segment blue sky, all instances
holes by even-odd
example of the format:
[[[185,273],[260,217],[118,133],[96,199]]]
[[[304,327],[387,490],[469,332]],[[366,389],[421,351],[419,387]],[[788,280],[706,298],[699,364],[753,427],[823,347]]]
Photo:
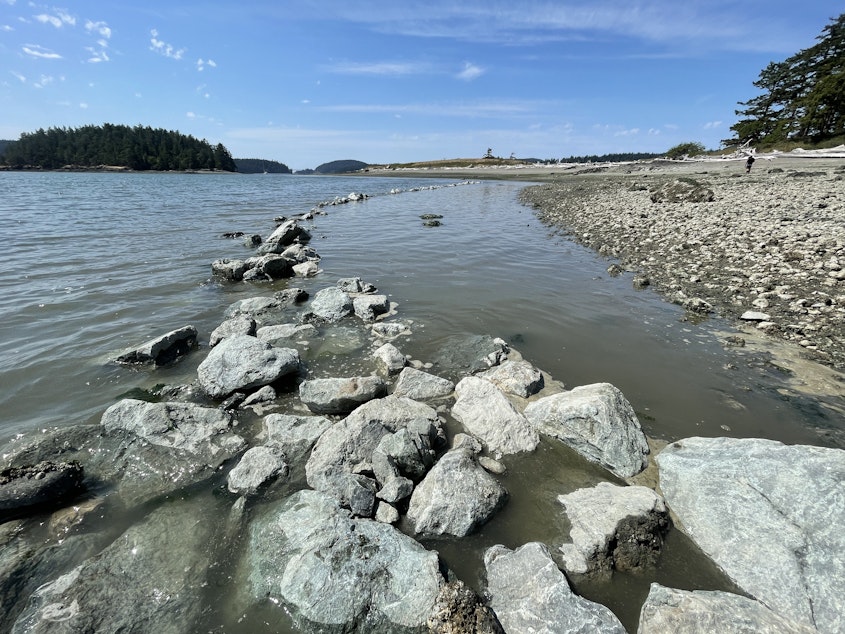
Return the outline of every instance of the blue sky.
[[[110,123],[166,128],[226,145],[235,157],[273,159],[298,170],[345,157],[375,163],[481,156],[490,147],[497,156],[548,158],[625,151],[662,152],[680,142],[697,141],[712,149],[729,136],[738,102],[757,95],[752,83],[766,65],[812,45],[824,26],[844,9],[832,0],[577,0],[539,1],[460,0],[318,1],[296,0],[80,1],[56,4],[15,0],[0,0],[0,138],[12,139],[39,128]]]

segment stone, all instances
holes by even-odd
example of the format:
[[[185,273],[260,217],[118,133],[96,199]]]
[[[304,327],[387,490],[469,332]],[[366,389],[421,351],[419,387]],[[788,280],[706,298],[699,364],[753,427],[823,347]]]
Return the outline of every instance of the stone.
[[[247,547],[248,589],[253,603],[264,604],[270,599],[292,616],[296,628],[301,631],[365,632],[423,631],[444,582],[436,553],[425,550],[419,543],[388,524],[366,519],[355,519],[329,496],[316,491],[302,490],[266,512],[251,524]]]
[[[600,465],[621,478],[630,477],[640,472],[647,466],[649,450],[646,438],[631,405],[617,388],[607,382],[577,387],[570,391],[552,395],[527,404],[523,414],[539,432],[557,438],[589,460]]]
[[[537,393],[544,388],[544,379],[542,373],[527,361],[517,361],[505,360],[498,365],[485,372],[481,376],[495,385],[503,392],[526,398]]]
[[[394,504],[407,498],[412,494],[414,487],[413,481],[407,478],[400,476],[394,476],[383,483],[382,487],[377,494],[377,498],[391,504]]]
[[[303,244],[295,243],[284,250],[281,255],[286,259],[295,264],[300,264],[309,262],[314,263],[318,262],[321,258],[315,249]]]
[[[370,376],[368,377],[328,378],[307,380],[300,384],[299,391],[300,399],[311,411],[317,414],[344,414],[349,413],[364,402],[383,396],[386,392],[386,385],[380,377]]]
[[[492,546],[484,553],[484,563],[486,570],[491,607],[506,632],[524,632],[563,633],[579,632],[625,634],[625,629],[614,614],[606,607],[580,597],[573,593],[565,576],[557,567],[545,545],[532,541],[515,550],[510,550],[501,545]]]
[[[280,279],[290,277],[294,274],[292,269],[293,263],[281,255],[275,254],[267,254],[250,258],[246,262],[249,267],[259,278],[263,276],[270,279]]]
[[[377,290],[375,286],[369,283],[365,282],[359,277],[353,277],[351,278],[342,278],[338,279],[336,286],[345,293],[353,294],[368,293],[375,293]]]
[[[219,259],[212,262],[211,266],[213,275],[230,281],[241,281],[244,275],[250,268],[244,260],[236,259]]]
[[[411,330],[408,324],[396,321],[391,321],[387,322],[378,322],[372,325],[372,333],[377,337],[385,339],[394,339],[400,336],[406,336],[411,334]]]
[[[235,335],[227,338],[213,348],[197,369],[199,385],[211,398],[223,398],[237,390],[247,390],[268,385],[287,375],[297,372],[300,367],[300,358],[297,350],[289,348],[277,348],[252,336],[244,335]]]
[[[263,434],[267,442],[280,446],[287,457],[292,460],[306,458],[321,435],[333,425],[329,420],[320,416],[304,416],[274,413],[266,416],[263,420]]]
[[[709,188],[698,182],[693,179],[687,178],[679,178],[667,183],[665,183],[652,193],[650,198],[653,203],[666,202],[670,203],[691,202],[695,203],[706,202],[712,202],[714,199],[714,192]]]
[[[317,337],[319,333],[316,327],[310,324],[296,324],[291,323],[266,326],[259,328],[255,334],[257,338],[273,345],[278,345],[290,342],[297,339],[309,339]]]
[[[664,534],[669,528],[668,514],[663,499],[652,490],[642,486],[618,486],[604,481],[591,488],[582,488],[558,498],[571,525],[570,536],[572,542],[561,546],[566,572],[580,574],[618,570],[635,570],[655,564],[662,548]]]
[[[745,321],[753,321],[760,322],[769,321],[771,318],[769,314],[762,312],[749,310],[744,312],[739,318]]]
[[[292,270],[294,275],[298,277],[314,277],[322,271],[315,261],[308,261],[293,265]]]
[[[169,364],[188,353],[197,343],[197,331],[194,326],[188,325],[172,331],[148,341],[137,348],[124,353],[117,357],[116,362],[123,364],[154,364],[158,366]]]
[[[287,294],[282,296],[278,293],[271,297],[262,296],[247,298],[238,301],[229,306],[224,314],[228,320],[243,314],[255,320],[258,326],[278,324],[287,321],[286,309],[307,299],[308,295],[300,289],[286,289]]]
[[[387,524],[395,524],[400,519],[400,515],[396,508],[384,501],[379,501],[377,505],[375,513],[375,520]]]
[[[428,535],[446,535],[461,537],[468,535],[485,523],[507,502],[508,492],[495,478],[478,465],[475,454],[465,449],[452,449],[443,455],[413,491],[406,516],[413,526],[415,534]]]
[[[42,461],[34,465],[7,468],[0,471],[0,522],[20,513],[25,509],[33,507],[55,507],[74,498],[84,491],[82,465],[76,461],[66,462]]]
[[[667,503],[690,538],[746,593],[781,615],[824,632],[845,631],[845,511],[845,450],[799,445],[787,445],[766,439],[688,438],[667,445],[657,457],[661,489]]]
[[[244,454],[238,464],[229,473],[227,477],[227,487],[230,492],[242,495],[254,495],[258,489],[272,480],[280,476],[284,477],[287,473],[288,468],[284,454],[280,447],[271,445],[265,445],[249,448]]]
[[[386,295],[362,295],[353,298],[353,310],[356,316],[366,322],[372,322],[376,320],[378,316],[389,312],[390,308],[390,304]]]
[[[422,401],[444,398],[451,395],[455,388],[455,384],[451,381],[411,367],[406,367],[400,372],[392,394]]]
[[[535,450],[539,442],[539,435],[526,418],[516,410],[501,390],[490,382],[477,377],[466,377],[459,382],[455,388],[456,400],[451,413],[461,423],[467,431],[480,439],[487,447],[489,451],[510,454]]]
[[[276,400],[277,396],[275,389],[269,385],[263,387],[244,398],[241,407],[249,407],[264,404],[271,403]]]
[[[431,634],[505,634],[495,615],[465,583],[457,579],[446,583],[441,589],[436,601],[434,611],[427,621],[428,629]]]
[[[798,623],[776,613],[758,601],[724,591],[688,591],[669,588],[652,582],[647,598],[641,609],[637,634],[663,634],[668,632],[691,634],[711,634],[715,632],[722,634],[807,634],[818,633],[816,629]]]
[[[213,347],[220,343],[223,339],[235,335],[247,335],[254,336],[256,333],[256,321],[247,315],[239,315],[239,316],[228,319],[221,323],[211,334],[209,338],[209,346]]]
[[[393,395],[389,395],[383,398],[371,400],[358,407],[347,416],[345,421],[377,422],[392,432],[409,427],[416,429],[430,429],[434,431],[442,425],[436,411],[431,406],[409,398]]]
[[[330,323],[334,323],[339,321],[353,313],[353,306],[352,299],[345,293],[338,288],[334,287],[328,287],[317,292],[310,305],[310,314],[314,315],[317,319]]]
[[[375,359],[380,371],[389,376],[399,373],[406,365],[407,361],[405,357],[397,347],[390,343],[385,343],[373,352],[373,358]]]
[[[268,237],[264,241],[258,248],[257,252],[261,255],[274,253],[279,254],[283,253],[285,249],[296,241],[302,242],[306,242],[310,240],[310,235],[305,229],[300,226],[296,220],[289,220],[284,222]]]
[[[507,358],[510,348],[503,340],[486,335],[480,336],[458,336],[450,338],[440,349],[433,360],[436,364],[453,369],[462,374],[474,374],[488,369],[497,365]]]

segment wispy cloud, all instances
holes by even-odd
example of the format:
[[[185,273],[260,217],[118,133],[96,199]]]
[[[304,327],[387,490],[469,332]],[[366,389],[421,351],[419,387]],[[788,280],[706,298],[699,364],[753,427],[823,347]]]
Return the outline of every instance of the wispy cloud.
[[[41,59],[62,59],[61,55],[39,45],[27,44],[22,47],[23,52],[29,56]]]
[[[628,129],[619,130],[614,133],[614,136],[635,136],[639,134],[640,130],[639,128],[632,128]]]
[[[207,67],[216,68],[217,66],[216,62],[210,59],[204,60],[201,58],[197,60],[197,69],[200,73]]]
[[[484,101],[486,102],[420,103],[398,104],[338,104],[320,107],[319,110],[330,112],[388,114],[411,114],[425,116],[458,117],[511,117],[521,115],[527,115],[543,111],[550,106],[545,102],[521,101]]]
[[[457,74],[457,78],[466,81],[471,81],[479,77],[484,74],[485,70],[469,62],[465,62],[462,70]]]
[[[704,124],[703,128],[706,130],[712,129],[716,129],[721,127],[723,123],[722,121],[712,121]]]
[[[38,81],[32,83],[32,85],[37,88],[42,88],[54,82],[55,78],[52,76],[45,75],[41,75]]]
[[[426,64],[402,62],[391,62],[383,61],[381,62],[343,62],[326,67],[327,71],[339,74],[366,75],[395,76],[425,73],[431,71],[430,67]]]
[[[90,55],[87,61],[90,63],[95,63],[108,62],[110,59],[106,51],[101,49],[96,49],[93,47],[86,47],[86,51],[90,52]]]
[[[39,22],[52,25],[56,28],[61,28],[66,25],[73,26],[76,24],[76,18],[61,10],[56,10],[56,15],[48,14],[41,14],[34,16],[34,19]]]
[[[187,49],[183,48],[176,48],[172,45],[158,39],[158,32],[155,28],[150,31],[151,36],[150,43],[150,50],[160,54],[165,57],[177,60],[181,60]]]
[[[86,31],[97,34],[106,39],[110,39],[112,33],[110,28],[106,22],[100,21],[95,22],[90,20],[86,20],[85,27]]]
[[[25,76],[15,71],[10,71],[12,75],[22,83],[26,83],[27,80]]]

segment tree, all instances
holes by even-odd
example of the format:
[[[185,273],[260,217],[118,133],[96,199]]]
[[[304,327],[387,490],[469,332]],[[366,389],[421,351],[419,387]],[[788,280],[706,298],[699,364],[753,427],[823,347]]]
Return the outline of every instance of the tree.
[[[699,142],[686,142],[677,145],[669,149],[666,153],[666,158],[675,160],[702,154],[706,151],[705,146]]]
[[[781,62],[771,62],[752,85],[764,92],[748,101],[738,103],[745,108],[735,111],[741,119],[731,127],[736,137],[722,141],[726,146],[753,143],[774,143],[793,140],[817,142],[845,134],[845,13],[824,27],[814,46],[801,51]]]

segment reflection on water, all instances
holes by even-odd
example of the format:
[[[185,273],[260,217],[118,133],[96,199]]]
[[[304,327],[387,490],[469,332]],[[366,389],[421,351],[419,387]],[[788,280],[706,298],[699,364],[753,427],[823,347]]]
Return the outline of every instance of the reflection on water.
[[[606,261],[541,225],[516,199],[520,184],[492,182],[390,196],[390,189],[446,183],[405,179],[149,174],[4,174],[0,174],[0,230],[6,241],[5,275],[0,278],[0,441],[32,428],[97,421],[105,408],[129,390],[191,381],[206,351],[204,347],[174,366],[152,370],[120,367],[108,362],[124,349],[187,323],[197,327],[204,342],[231,302],[287,285],[223,284],[210,278],[210,262],[221,257],[245,257],[251,254],[239,241],[220,238],[227,230],[269,235],[275,216],[302,214],[320,201],[359,190],[374,196],[365,202],[328,208],[310,226],[323,273],[316,278],[291,282],[313,293],[343,277],[360,276],[398,303],[398,318],[412,323],[413,334],[396,342],[402,351],[454,380],[461,378],[436,360],[454,338],[485,334],[505,339],[530,361],[569,387],[596,382],[612,382],[628,397],[648,435],[668,441],[692,435],[776,438],[785,442],[834,445],[841,442],[841,416],[819,399],[799,396],[760,354],[722,347],[725,325],[714,319],[697,324],[685,321],[682,309],[662,301],[650,290],[634,291],[629,275],[610,277]],[[544,442],[532,455],[506,457],[509,503],[490,523],[468,539],[426,541],[467,584],[483,588],[482,553],[498,542],[512,548],[533,540],[544,541],[553,552],[569,533],[556,496],[612,477],[557,444]],[[615,575],[611,581],[577,581],[578,590],[611,606],[632,630],[651,579],[680,588],[726,588],[730,586],[679,533],[671,532],[660,567],[644,575]],[[243,615],[228,598],[238,594],[238,550],[236,546],[212,568],[207,611],[207,631],[284,631],[277,605]],[[324,330],[302,353],[313,376],[368,373],[371,344],[355,325]],[[206,500],[209,520],[225,516],[235,499],[224,490],[222,473]],[[442,213],[441,227],[424,227],[420,214]],[[261,420],[244,417],[241,430],[257,433]],[[112,509],[108,523],[125,526],[129,519]],[[247,518],[267,503],[259,500],[247,512]],[[828,398],[841,409],[840,394]]]

